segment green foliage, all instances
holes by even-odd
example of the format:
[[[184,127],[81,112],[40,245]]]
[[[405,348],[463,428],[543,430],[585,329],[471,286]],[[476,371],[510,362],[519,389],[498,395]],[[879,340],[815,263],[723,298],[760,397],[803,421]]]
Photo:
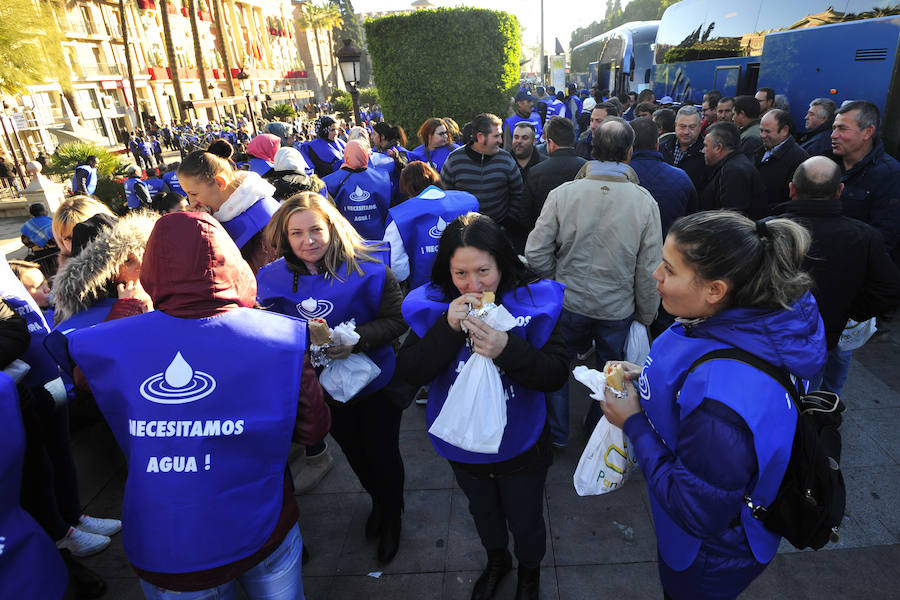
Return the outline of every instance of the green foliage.
[[[600,21],[596,21],[584,27],[575,29],[571,35],[569,46],[570,50],[578,45],[621,25],[629,22],[638,21],[657,20],[661,18],[664,10],[679,0],[632,0],[622,9],[621,0],[607,0],[604,18]]]
[[[368,88],[363,88],[359,89],[359,104],[372,106],[371,105],[379,103],[378,89],[375,87],[370,87]]]
[[[353,113],[353,109],[352,98],[349,93],[343,90],[337,89],[331,94],[330,102],[332,103],[334,112],[338,114],[343,119],[349,121],[351,120]]]
[[[96,197],[109,207],[113,212],[119,215],[123,215],[128,212],[127,204],[125,194],[124,184],[120,181],[104,177],[98,179],[97,185],[94,196]]]
[[[288,121],[294,119],[297,114],[295,109],[289,104],[276,104],[269,106],[265,116],[267,119],[272,120]]]
[[[507,113],[509,100],[519,80],[520,28],[517,18],[508,13],[474,8],[442,8],[367,20],[364,24],[369,52],[372,58],[374,75],[383,111],[388,121],[398,123],[407,131],[416,131],[426,118],[449,116],[462,125],[479,113],[492,112],[502,117]]]
[[[55,78],[66,89],[71,87],[70,74],[62,54],[61,47],[62,35],[54,24],[53,9],[50,3],[41,2],[37,6],[29,1],[2,0],[0,4],[0,92],[11,95],[26,92],[25,85],[43,82],[46,78]]]
[[[116,177],[124,175],[128,164],[120,155],[110,152],[108,148],[89,142],[68,142],[57,147],[52,157],[52,161],[46,169],[46,173],[57,175],[63,178],[71,177],[76,166],[86,160],[88,156],[95,155],[98,159],[98,174],[107,177]]]

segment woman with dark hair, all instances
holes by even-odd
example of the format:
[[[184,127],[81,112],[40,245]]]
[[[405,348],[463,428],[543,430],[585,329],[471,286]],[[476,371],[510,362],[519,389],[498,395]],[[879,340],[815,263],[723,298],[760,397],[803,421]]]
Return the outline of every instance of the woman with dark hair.
[[[463,144],[461,131],[456,121],[450,117],[444,117],[442,118],[448,130],[448,143]]]
[[[410,198],[389,210],[383,240],[391,245],[391,268],[400,283],[406,281],[409,289],[415,288],[428,282],[437,250],[437,243],[448,223],[457,217],[478,210],[478,201],[472,194],[462,191],[445,191],[441,185],[440,175],[430,166],[420,161],[414,161],[403,170],[399,182],[402,193]]]
[[[491,599],[512,565],[508,547],[508,530],[512,532],[518,564],[517,599],[538,599],[540,566],[547,545],[542,500],[547,470],[552,461],[547,420],[545,393],[559,388],[568,376],[568,361],[564,342],[556,326],[563,302],[563,285],[552,281],[539,279],[522,264],[499,226],[491,218],[473,212],[452,220],[441,237],[432,272],[431,283],[413,290],[403,303],[403,316],[412,328],[398,356],[397,374],[414,385],[430,385],[426,411],[429,428],[441,411],[450,388],[458,376],[457,367],[475,352],[492,360],[499,370],[504,389],[508,391],[507,422],[497,454],[472,453],[430,436],[437,453],[449,460],[457,481],[469,500],[469,508],[488,558],[487,567],[475,583],[472,599]],[[473,305],[480,305],[485,292],[496,292],[496,303],[505,307],[521,324],[506,333],[494,330],[469,312]]]
[[[384,237],[385,220],[390,206],[391,187],[389,175],[383,170],[369,167],[369,148],[367,144],[355,138],[347,143],[344,155],[344,161],[340,169],[322,178],[338,209],[364,239],[379,241]]]
[[[316,175],[322,178],[330,174],[340,167],[344,154],[345,142],[338,137],[341,130],[340,126],[330,117],[324,116],[317,120],[315,126],[316,138],[302,145],[301,150],[308,164],[312,165]]]
[[[451,152],[460,146],[450,141],[448,128],[443,120],[439,118],[429,118],[420,127],[417,134],[422,144],[409,153],[409,160],[426,162],[440,174],[444,163]]]
[[[209,213],[221,223],[240,249],[242,254],[255,272],[276,257],[273,249],[264,242],[262,231],[279,206],[273,196],[275,188],[254,171],[237,171],[232,160],[233,148],[226,140],[217,140],[206,150],[194,151],[185,158],[177,171],[182,188],[186,191],[192,210]]]
[[[260,270],[258,276],[258,300],[260,305],[270,310],[305,320],[321,317],[332,327],[354,318],[360,339],[355,345],[333,345],[325,351],[332,360],[347,359],[353,352],[365,355],[380,368],[379,375],[344,404],[331,400],[332,414],[331,434],[341,447],[359,481],[371,497],[372,509],[365,528],[366,538],[379,538],[377,557],[381,562],[390,562],[398,551],[400,539],[404,473],[399,447],[399,429],[402,412],[393,402],[386,388],[394,372],[395,359],[392,342],[407,329],[400,312],[401,293],[395,277],[376,256],[377,247],[367,243],[329,201],[317,193],[305,192],[294,196],[283,203],[266,229],[266,237],[282,257]]]
[[[370,165],[383,169],[389,173],[391,182],[391,206],[397,205],[409,196],[402,194],[399,186],[400,174],[409,162],[408,156],[409,152],[405,147],[407,143],[406,135],[402,127],[398,125],[390,125],[383,121],[375,124],[371,135],[374,147],[370,160]]]
[[[755,222],[731,211],[711,211],[680,218],[670,228],[663,250],[663,260],[654,273],[664,309],[676,317],[676,323],[655,340],[644,366],[623,363],[629,381],[639,381],[640,396],[633,385],[628,385],[625,399],[608,392],[601,405],[610,423],[622,427],[633,445],[647,482],[658,542],[660,579],[667,599],[736,598],[765,568],[778,549],[780,538],[751,515],[751,506],[768,506],[775,497],[790,457],[798,414],[781,385],[761,370],[739,359],[696,361],[713,350],[741,349],[803,381],[817,375],[825,361],[825,331],[814,299],[809,290],[812,279],[800,269],[811,239],[804,227],[788,219]]]

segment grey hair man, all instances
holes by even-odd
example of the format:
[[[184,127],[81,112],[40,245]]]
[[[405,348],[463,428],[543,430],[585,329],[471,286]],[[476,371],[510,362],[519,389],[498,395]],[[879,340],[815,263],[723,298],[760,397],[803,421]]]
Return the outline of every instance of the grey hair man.
[[[564,307],[559,323],[571,359],[594,341],[596,368],[602,368],[606,361],[622,358],[626,335],[633,319],[648,326],[655,318],[659,303],[653,271],[661,259],[662,238],[659,209],[652,195],[638,184],[637,177],[628,164],[633,152],[635,133],[623,118],[607,117],[593,133],[593,159],[582,168],[575,180],[561,185],[550,192],[534,228],[528,237],[525,253],[529,265],[539,276],[555,279],[566,285]],[[552,444],[564,448],[569,438],[568,385],[548,397],[548,417]],[[584,423],[588,431],[592,430],[601,415],[598,403],[592,402]]]
[[[799,143],[811,156],[828,154],[831,149],[831,142],[830,137],[837,105],[829,98],[816,98],[810,102],[808,111],[805,116],[805,131],[799,139]]]
[[[702,189],[705,182],[706,166],[703,151],[703,139],[701,135],[701,110],[692,105],[688,105],[680,108],[676,114],[675,121],[675,138],[660,142],[659,150],[666,162],[683,170],[687,173],[698,192]]]

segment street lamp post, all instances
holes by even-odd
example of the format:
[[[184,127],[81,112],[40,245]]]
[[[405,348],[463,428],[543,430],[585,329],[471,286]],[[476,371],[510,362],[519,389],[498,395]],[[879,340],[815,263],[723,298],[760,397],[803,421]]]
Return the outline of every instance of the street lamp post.
[[[240,86],[246,97],[248,110],[254,134],[254,137],[258,135],[255,116],[254,115],[250,97],[250,91],[252,91],[252,84],[248,81],[249,75],[245,73],[243,66],[240,71],[235,77],[240,80]]]
[[[343,39],[344,45],[334,54],[338,59],[342,75],[346,85],[348,86],[352,100],[354,116],[354,121],[357,126],[361,126],[359,102],[359,92],[356,86],[360,77],[360,67],[361,51],[357,48],[351,45],[351,40]]]

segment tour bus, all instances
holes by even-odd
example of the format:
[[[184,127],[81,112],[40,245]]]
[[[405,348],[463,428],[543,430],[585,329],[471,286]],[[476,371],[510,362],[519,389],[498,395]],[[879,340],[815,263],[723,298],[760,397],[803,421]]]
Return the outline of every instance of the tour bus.
[[[865,99],[877,104],[882,112],[882,133],[888,150],[896,155],[900,138],[900,54],[900,3],[895,0],[744,0],[740,2],[722,2],[718,0],[684,0],[669,7],[660,21],[654,48],[653,88],[657,97],[668,95],[679,101],[700,104],[704,93],[715,88],[726,96],[753,95],[759,87],[770,87],[787,98],[792,117],[801,131],[810,100],[820,97],[831,98],[837,104],[849,99]]]
[[[655,40],[659,21],[637,21],[621,25],[577,46],[571,51],[570,62],[570,78],[585,87],[597,82],[601,88],[607,88],[612,92],[640,91],[651,87],[651,78],[653,62],[652,46]]]

